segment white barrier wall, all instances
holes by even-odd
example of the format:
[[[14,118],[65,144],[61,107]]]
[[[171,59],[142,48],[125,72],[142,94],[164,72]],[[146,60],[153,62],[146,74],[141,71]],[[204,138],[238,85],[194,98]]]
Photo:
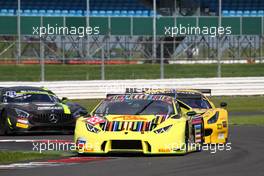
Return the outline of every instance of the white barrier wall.
[[[171,79],[139,80],[110,80],[100,81],[102,80],[94,81],[66,81],[44,82],[1,82],[0,87],[17,86],[41,86],[46,87],[51,90],[55,93],[60,97],[67,97],[71,99],[83,99],[104,98],[107,93],[121,93],[125,91],[125,88],[184,88],[207,89],[212,89],[212,95],[214,96],[227,95],[225,96],[240,95],[264,95],[264,77],[238,77],[234,78],[195,78]]]

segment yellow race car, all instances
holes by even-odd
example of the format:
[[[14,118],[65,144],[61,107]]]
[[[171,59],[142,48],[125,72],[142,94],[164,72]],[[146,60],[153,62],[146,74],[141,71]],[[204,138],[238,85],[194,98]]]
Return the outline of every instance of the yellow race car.
[[[143,92],[147,94],[165,95],[173,97],[177,99],[179,104],[188,111],[195,111],[197,116],[201,116],[203,120],[204,126],[204,143],[219,144],[226,143],[228,139],[228,113],[226,109],[227,104],[223,101],[220,105],[220,108],[216,108],[214,104],[203,94],[211,94],[211,89],[202,89],[198,90],[194,89],[190,90],[178,89],[147,89],[149,88],[139,90],[139,89],[130,88],[125,91],[128,92]]]
[[[204,89],[205,90],[177,90],[177,98],[178,100],[183,102],[192,108],[197,114],[202,116],[203,117],[204,125],[204,142],[207,143],[216,143],[214,144],[226,143],[228,139],[228,113],[226,109],[227,104],[223,101],[220,105],[220,108],[215,107],[215,105],[202,93],[210,93],[211,91],[207,89],[208,90]]]
[[[76,145],[76,149],[79,154],[106,154],[112,152],[140,152],[146,154],[184,154],[193,151],[201,150],[201,146],[203,137],[203,126],[201,117],[196,116],[191,112],[189,112],[185,109],[180,107],[176,100],[172,97],[164,95],[150,95],[140,93],[142,94],[126,94],[110,95],[96,106],[89,116],[80,117],[77,121],[75,130],[74,139]]]

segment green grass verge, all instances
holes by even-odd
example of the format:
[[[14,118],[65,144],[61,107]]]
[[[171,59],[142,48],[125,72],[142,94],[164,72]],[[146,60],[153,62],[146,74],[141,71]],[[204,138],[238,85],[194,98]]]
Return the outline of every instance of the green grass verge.
[[[102,99],[85,99],[83,100],[70,100],[77,103],[78,103],[84,107],[87,108],[88,112],[91,112],[95,107],[101,100]]]
[[[227,102],[228,106],[227,108],[229,111],[230,112],[264,112],[264,96],[224,96],[220,97],[213,97],[211,98],[215,105],[218,106],[220,105],[220,102]]]
[[[46,80],[52,81],[57,80],[96,80],[100,79],[100,65],[45,65],[45,74]],[[158,79],[160,76],[160,64],[143,64],[141,65],[105,65],[105,79]],[[217,64],[191,64],[185,65],[173,64],[171,65],[165,65],[165,78],[181,78],[204,77],[217,77]],[[40,65],[0,65],[0,81],[40,81]],[[222,77],[232,77],[255,76],[264,76],[264,72],[263,70],[264,64],[230,64],[226,65],[222,65]]]
[[[229,119],[229,123],[232,125],[259,125],[263,126],[264,124],[264,115],[255,115],[251,116],[234,116],[230,118]]]
[[[30,152],[10,151],[0,151],[0,164],[6,164],[10,163],[26,161],[37,160],[47,159],[60,157],[61,155],[58,153],[46,153]]]

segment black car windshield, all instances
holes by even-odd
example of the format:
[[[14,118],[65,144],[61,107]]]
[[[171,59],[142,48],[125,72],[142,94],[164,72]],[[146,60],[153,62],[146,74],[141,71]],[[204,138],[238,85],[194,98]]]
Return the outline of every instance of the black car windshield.
[[[99,106],[95,111],[95,114],[104,114],[117,115],[169,115],[174,113],[174,109],[172,104],[164,101],[158,100],[151,100],[131,99],[122,101],[120,100],[111,101],[107,99],[106,98]]]
[[[56,96],[46,93],[14,93],[10,94],[10,92],[7,92],[3,97],[3,102],[6,103],[22,103],[39,102],[54,103],[59,102],[59,100]]]
[[[183,102],[192,108],[207,109],[211,108],[211,107],[210,103],[206,100],[202,98],[203,99],[197,99],[193,98],[195,99],[189,98],[179,98],[179,100]]]

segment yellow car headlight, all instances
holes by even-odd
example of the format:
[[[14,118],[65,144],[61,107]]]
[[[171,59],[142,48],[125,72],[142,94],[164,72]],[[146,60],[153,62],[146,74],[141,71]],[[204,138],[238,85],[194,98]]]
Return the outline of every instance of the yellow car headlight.
[[[86,123],[86,127],[89,132],[98,133],[100,132],[100,130],[92,125],[88,123]]]
[[[173,126],[171,125],[164,127],[154,131],[154,133],[159,134],[166,132]]]
[[[219,116],[219,112],[216,112],[207,122],[209,123],[207,124],[212,124],[217,122]]]

